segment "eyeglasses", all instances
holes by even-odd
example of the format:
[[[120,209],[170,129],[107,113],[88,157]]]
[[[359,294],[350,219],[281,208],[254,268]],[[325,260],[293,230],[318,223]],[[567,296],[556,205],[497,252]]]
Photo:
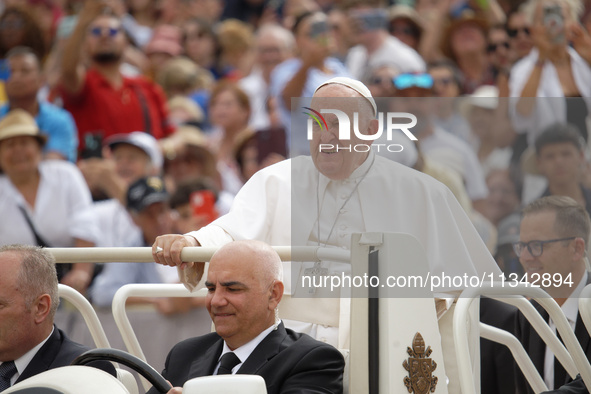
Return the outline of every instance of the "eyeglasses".
[[[376,85],[384,83],[392,84],[392,80],[390,78],[378,76],[370,76],[368,80],[368,84],[372,85]]]
[[[508,28],[507,30],[507,34],[512,38],[516,37],[520,32],[522,32],[526,35],[529,36],[530,34],[530,29],[527,27],[523,27],[515,29]]]
[[[578,237],[569,237],[565,238],[555,239],[543,241],[536,240],[530,241],[526,243],[520,242],[513,243],[513,247],[515,252],[518,257],[521,257],[522,252],[527,248],[530,254],[534,257],[538,257],[542,255],[543,251],[543,247],[545,244],[563,241],[572,240]]]
[[[90,32],[93,36],[98,37],[104,35],[105,33],[110,37],[114,37],[121,31],[120,27],[116,28],[112,27],[102,27],[96,26],[92,28],[91,27]]]
[[[414,74],[408,74],[401,74],[394,78],[393,82],[395,86],[398,90],[406,89],[412,87],[417,87],[427,89],[431,89],[433,86],[433,79],[431,75],[426,73]]]
[[[492,52],[496,52],[500,47],[504,47],[505,49],[509,49],[510,46],[508,42],[503,42],[501,43],[492,43],[487,46],[487,52],[492,53]]]

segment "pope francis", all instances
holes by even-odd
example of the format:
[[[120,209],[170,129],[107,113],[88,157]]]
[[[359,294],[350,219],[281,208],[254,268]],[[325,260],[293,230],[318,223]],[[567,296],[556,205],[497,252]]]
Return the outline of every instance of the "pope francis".
[[[309,108],[320,113],[323,108],[338,108],[353,120],[357,112],[357,125],[352,122],[350,139],[339,139],[339,121],[335,114],[324,112],[324,121],[314,125],[310,141],[310,156],[301,156],[275,164],[256,173],[237,194],[230,212],[202,229],[183,235],[165,235],[157,238],[152,248],[155,261],[167,265],[180,267],[181,280],[190,288],[195,286],[204,269],[203,263],[181,263],[180,252],[186,246],[220,246],[234,240],[251,239],[261,240],[273,245],[315,245],[350,248],[351,234],[362,232],[400,232],[414,235],[425,248],[432,275],[498,275],[500,270],[460,205],[446,187],[429,176],[377,155],[370,149],[355,149],[364,144],[372,144],[369,137],[379,131],[376,104],[367,87],[354,79],[339,77],[327,81],[317,88]],[[336,346],[336,328],[292,323],[291,329],[306,332],[317,338],[325,338]],[[338,303],[317,303],[319,314],[339,314]],[[331,273],[348,269],[336,263],[329,263],[326,267]],[[289,277],[285,281],[289,287]]]

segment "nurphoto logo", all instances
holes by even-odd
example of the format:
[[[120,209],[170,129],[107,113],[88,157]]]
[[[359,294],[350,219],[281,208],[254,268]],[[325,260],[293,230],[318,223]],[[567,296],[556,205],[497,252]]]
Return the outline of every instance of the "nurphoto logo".
[[[413,127],[417,124],[417,120],[416,116],[410,113],[402,112],[396,112],[378,113],[378,120],[379,124],[377,132],[373,134],[363,134],[359,129],[359,116],[358,112],[353,112],[353,133],[359,140],[366,141],[375,141],[383,136],[385,130],[387,141],[392,141],[393,132],[400,130],[412,141],[418,140],[409,129]],[[339,126],[338,137],[339,141],[351,140],[351,123],[349,117],[345,112],[335,109],[321,109],[320,112],[308,107],[302,107],[306,110],[311,111],[303,113],[309,116],[307,123],[307,139],[312,140],[315,123],[321,132],[328,132],[328,125],[322,114],[334,114],[337,118]],[[347,150],[348,151],[365,152],[369,151],[372,147],[380,151],[381,148],[386,149],[390,152],[402,152],[403,146],[399,144],[387,144],[383,143],[363,144],[364,143],[347,146],[340,146],[332,144],[319,144],[319,151]],[[407,121],[399,124],[400,119]],[[386,123],[384,128],[384,119]]]

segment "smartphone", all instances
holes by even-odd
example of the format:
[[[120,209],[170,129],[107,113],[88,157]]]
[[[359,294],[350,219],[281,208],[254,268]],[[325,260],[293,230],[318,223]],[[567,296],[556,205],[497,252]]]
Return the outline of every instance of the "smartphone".
[[[255,135],[258,153],[257,160],[260,165],[267,157],[270,153],[277,153],[285,157],[287,156],[286,141],[286,135],[284,129],[280,128],[270,128],[257,131]]]
[[[324,20],[319,20],[321,21],[316,21],[312,23],[310,30],[309,37],[313,39],[317,39],[328,33],[328,25],[326,21]]]
[[[564,16],[560,5],[550,5],[543,8],[543,23],[546,29],[549,39],[555,44],[560,44],[566,42],[564,21]]]
[[[207,218],[207,225],[216,219],[217,219],[218,215],[217,209],[215,207],[215,202],[216,198],[214,194],[211,190],[202,190],[191,193],[190,200],[193,216],[199,216]]]
[[[385,10],[379,9],[369,11],[364,11],[360,12],[355,16],[358,21],[362,32],[371,31],[387,28],[388,18]]]
[[[102,158],[103,138],[103,131],[94,131],[88,133],[84,135],[84,146],[80,153],[80,159],[98,158]]]

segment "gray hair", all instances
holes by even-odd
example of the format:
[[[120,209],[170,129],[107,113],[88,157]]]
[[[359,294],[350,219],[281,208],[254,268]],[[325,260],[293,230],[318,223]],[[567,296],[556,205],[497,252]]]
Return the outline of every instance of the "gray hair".
[[[268,23],[262,25],[256,32],[256,39],[257,39],[266,34],[268,34],[273,36],[281,41],[285,49],[291,53],[294,49],[295,45],[295,40],[294,36],[292,32],[277,24],[272,23]]]
[[[44,294],[48,294],[51,299],[51,304],[49,316],[52,320],[59,305],[58,284],[57,275],[54,257],[46,250],[37,246],[13,244],[0,247],[0,253],[15,253],[22,257],[19,273],[17,279],[18,286],[22,288],[25,301],[26,308],[30,309],[37,298]]]
[[[562,5],[566,5],[568,10],[570,14],[570,18],[574,21],[578,21],[584,9],[581,0],[529,0],[520,7],[520,11],[523,11],[529,24],[533,24],[537,5],[539,4],[548,3]]]

